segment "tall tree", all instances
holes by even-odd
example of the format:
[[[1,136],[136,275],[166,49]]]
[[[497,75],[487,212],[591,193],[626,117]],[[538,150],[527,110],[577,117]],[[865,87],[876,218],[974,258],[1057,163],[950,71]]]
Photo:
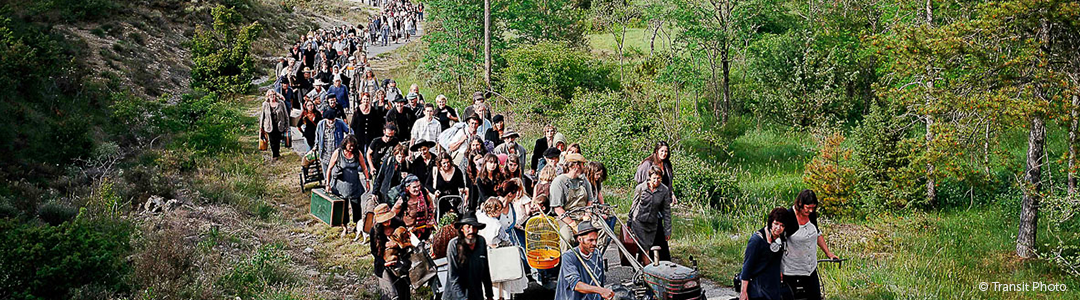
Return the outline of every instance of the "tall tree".
[[[706,85],[713,100],[712,110],[715,119],[719,119],[722,124],[727,124],[732,108],[732,94],[730,85],[731,61],[739,20],[737,15],[733,13],[739,1],[735,0],[690,0],[688,1],[677,1],[671,15],[673,23],[683,31],[678,34],[676,41],[685,45],[682,49],[692,51],[689,55],[699,57],[707,63],[709,74],[709,79]]]

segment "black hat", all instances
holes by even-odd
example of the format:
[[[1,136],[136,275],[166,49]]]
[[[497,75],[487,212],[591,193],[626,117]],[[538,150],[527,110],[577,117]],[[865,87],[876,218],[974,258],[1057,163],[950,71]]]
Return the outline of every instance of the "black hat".
[[[583,221],[578,224],[577,228],[577,232],[574,237],[585,235],[592,232],[597,232],[601,229],[595,226],[594,226],[592,222],[590,221]]]
[[[480,223],[473,213],[469,213],[467,214],[463,214],[459,220],[454,224],[456,228],[461,228],[461,226],[466,224],[471,225],[477,229],[477,230],[481,230],[485,228],[487,224]]]
[[[496,114],[492,119],[492,123],[496,123],[503,122],[504,120],[504,116],[500,114]]]
[[[436,142],[420,139],[410,147],[410,151],[418,151],[422,147],[427,147],[429,148],[434,147],[435,143]]]
[[[398,96],[391,102],[398,103],[405,103],[408,101],[403,97]]]
[[[322,117],[325,119],[334,119],[337,117],[337,113],[335,109],[331,108],[327,108],[322,114]]]
[[[552,159],[557,158],[561,155],[561,151],[558,149],[554,147],[550,147],[543,153],[544,157]]]

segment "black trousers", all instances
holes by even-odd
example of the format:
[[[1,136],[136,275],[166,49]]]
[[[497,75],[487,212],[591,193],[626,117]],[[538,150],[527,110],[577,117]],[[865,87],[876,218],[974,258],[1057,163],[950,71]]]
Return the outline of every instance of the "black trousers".
[[[350,219],[349,217],[351,209],[352,215],[352,222],[360,223],[364,215],[362,201],[362,197],[346,199],[345,204],[351,207],[344,209],[343,214],[343,222],[348,223]]]
[[[800,276],[784,275],[783,278],[784,283],[790,288],[796,300],[802,299],[809,300],[821,300],[821,295],[820,282],[816,270],[807,276]]]
[[[267,133],[269,140],[269,146],[272,152],[272,157],[276,158],[280,156],[280,148],[282,140],[283,133],[275,130]]]
[[[653,240],[653,245],[650,246],[650,248],[653,246],[658,246],[662,249],[659,250],[660,261],[670,261],[671,259],[670,251],[668,243],[665,236],[664,229],[662,225],[656,230],[656,234]],[[651,260],[653,258],[650,249],[644,249],[650,251],[649,256]]]

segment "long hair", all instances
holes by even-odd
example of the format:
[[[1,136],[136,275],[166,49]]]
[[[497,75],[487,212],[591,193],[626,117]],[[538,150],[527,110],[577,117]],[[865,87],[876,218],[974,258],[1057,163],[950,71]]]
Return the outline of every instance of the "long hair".
[[[354,134],[349,134],[344,138],[342,142],[339,146],[340,151],[347,152],[347,145],[351,144],[354,145],[354,151],[351,153],[356,157],[362,157],[360,154],[360,148],[358,140]]]
[[[493,154],[488,154],[484,156],[483,164],[484,165],[480,166],[478,180],[485,180],[490,182],[501,183],[505,178],[505,174],[503,173],[501,168],[497,166],[494,171],[488,171],[487,165],[492,162],[496,163],[498,166],[498,157]]]
[[[653,151],[651,155],[644,160],[646,161],[650,161],[653,165],[660,166],[666,173],[665,164],[670,165],[671,153],[671,149],[667,142],[663,141],[659,141],[655,146]],[[659,157],[659,150],[663,147],[668,147],[668,155],[666,159],[661,160]]]
[[[603,182],[607,180],[608,176],[608,172],[606,168],[603,163],[597,161],[593,161],[588,163],[586,167],[585,173],[589,183],[592,185],[594,192],[598,192],[601,190]],[[596,179],[597,175],[599,175],[600,179]]]

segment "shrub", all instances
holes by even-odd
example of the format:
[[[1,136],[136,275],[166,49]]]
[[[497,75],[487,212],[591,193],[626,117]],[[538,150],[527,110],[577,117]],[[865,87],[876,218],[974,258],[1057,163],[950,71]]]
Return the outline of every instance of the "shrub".
[[[580,90],[586,92],[601,92],[619,89],[619,82],[612,77],[613,69],[610,65],[592,57],[588,52],[572,49],[565,44],[553,42],[542,42],[535,45],[524,46],[510,50],[506,53],[507,65],[498,76],[504,80],[502,84],[508,96],[516,102],[515,111],[523,113],[543,114],[558,111],[572,100],[575,94]]]
[[[621,92],[585,92],[577,95],[565,111],[564,116],[555,122],[560,132],[564,133],[570,141],[581,144],[583,154],[588,160],[603,162],[608,170],[610,184],[628,185],[633,183],[633,177],[638,165],[651,151],[654,144],[662,137],[660,132],[655,129],[654,119],[649,116],[649,110]]]
[[[876,209],[880,208],[891,209],[904,208],[913,203],[925,202],[924,184],[918,166],[913,165],[912,155],[917,151],[907,140],[905,127],[908,123],[901,119],[900,114],[887,107],[874,106],[870,113],[854,131],[854,153],[858,182],[856,189],[866,209]]]
[[[87,219],[81,216],[57,226],[47,226],[34,223],[23,223],[10,219],[0,220],[0,279],[0,299],[71,299],[76,289],[102,289],[121,293],[128,289],[124,279],[131,271],[124,260],[130,249],[129,240],[133,228],[127,222],[102,219]]]
[[[186,232],[176,224],[170,223],[164,223],[161,230],[144,232],[144,237],[137,242],[138,251],[131,257],[134,267],[134,279],[137,284],[153,292],[157,297],[168,298],[177,297],[179,292],[190,282],[190,270],[194,264],[194,249],[190,244],[184,241]]]
[[[38,211],[38,218],[50,225],[55,226],[59,225],[74,219],[78,213],[78,209],[70,205],[61,203],[56,201],[50,201],[41,206]]]
[[[276,243],[260,247],[250,258],[240,261],[232,268],[230,272],[219,278],[217,285],[223,288],[228,294],[245,299],[250,298],[269,288],[279,284],[295,281],[295,276],[290,270],[289,262],[290,258],[282,244]]]
[[[226,94],[243,94],[250,88],[250,80],[257,74],[257,66],[251,52],[252,44],[259,34],[262,27],[256,22],[242,27],[240,23],[241,16],[233,9],[218,5],[211,10],[214,20],[212,31],[198,25],[195,35],[190,42],[193,65],[191,71],[192,79],[191,83],[193,88]]]
[[[850,213],[855,207],[855,170],[850,166],[851,162],[852,150],[842,148],[841,144],[846,138],[838,132],[819,140],[819,153],[805,166],[803,180],[810,190],[814,190],[821,203],[820,207],[824,213],[839,215]]]
[[[726,162],[719,164],[707,162],[690,153],[679,148],[675,148],[672,154],[675,176],[673,191],[680,202],[687,201],[704,204],[724,212],[729,212],[735,210],[737,205],[736,200],[742,195],[736,184],[736,178],[735,174]]]

